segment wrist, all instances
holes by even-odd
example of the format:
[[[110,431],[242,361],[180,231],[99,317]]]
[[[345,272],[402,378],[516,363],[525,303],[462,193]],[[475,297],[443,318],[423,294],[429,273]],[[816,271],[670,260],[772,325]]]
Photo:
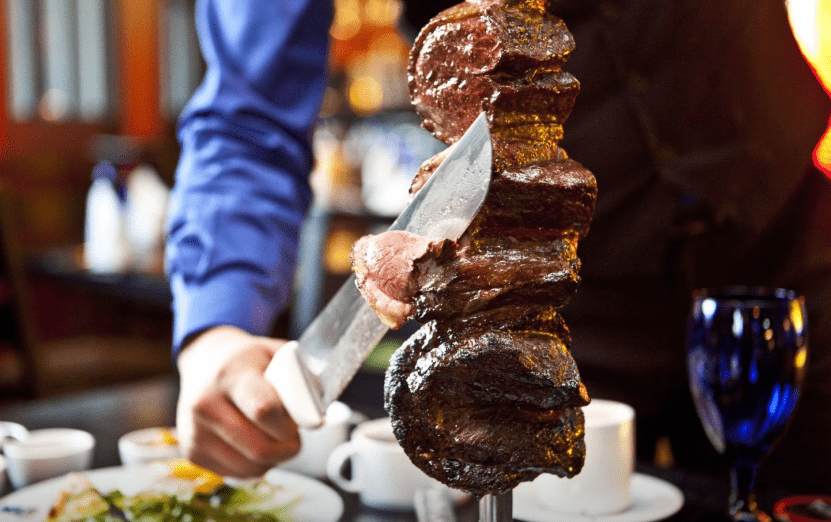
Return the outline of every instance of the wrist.
[[[212,362],[217,366],[221,366],[222,362],[232,356],[238,348],[243,346],[245,340],[250,339],[251,335],[238,327],[227,325],[219,325],[202,329],[189,335],[182,344],[177,356],[177,364],[181,373],[185,368],[196,366],[204,368]]]

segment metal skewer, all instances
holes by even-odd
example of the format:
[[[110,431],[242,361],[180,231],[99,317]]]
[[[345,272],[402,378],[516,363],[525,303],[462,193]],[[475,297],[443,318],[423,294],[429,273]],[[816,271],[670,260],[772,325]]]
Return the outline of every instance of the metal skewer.
[[[430,486],[429,487],[416,490],[415,494],[414,505],[416,514],[417,522],[456,522],[457,520],[453,504],[446,490],[440,487]]]
[[[512,522],[512,489],[504,493],[488,494],[483,496],[479,502],[479,522]]]

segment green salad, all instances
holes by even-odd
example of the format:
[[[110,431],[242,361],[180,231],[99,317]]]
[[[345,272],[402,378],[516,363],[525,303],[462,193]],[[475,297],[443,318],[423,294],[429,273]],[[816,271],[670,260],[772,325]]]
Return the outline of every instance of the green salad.
[[[123,510],[132,521],[141,522],[284,522],[292,521],[291,509],[299,499],[287,504],[265,510],[245,508],[267,499],[268,491],[275,486],[260,484],[254,488],[242,488],[222,485],[214,493],[208,494],[195,493],[190,499],[183,499],[173,495],[163,493],[147,492],[132,496],[124,496],[117,490],[105,496]],[[108,522],[113,519],[105,512],[100,520]]]
[[[119,522],[118,518],[111,515],[108,501],[121,509],[130,521],[139,522],[293,522],[292,509],[300,498],[273,507],[273,503],[268,503],[282,488],[263,481],[243,487],[234,487],[223,483],[212,492],[187,494],[150,490],[133,495],[126,495],[117,489],[103,496],[87,482],[83,485],[76,483],[74,487],[67,490],[53,507],[47,522]]]

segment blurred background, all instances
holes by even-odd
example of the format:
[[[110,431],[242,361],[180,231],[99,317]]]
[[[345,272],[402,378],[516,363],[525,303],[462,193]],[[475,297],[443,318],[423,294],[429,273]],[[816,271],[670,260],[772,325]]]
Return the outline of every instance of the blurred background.
[[[0,403],[171,373],[169,293],[161,266],[162,224],[166,192],[172,185],[178,150],[174,133],[177,116],[202,77],[203,70],[193,20],[194,0],[2,0],[0,12],[0,112],[0,317]],[[304,235],[298,290],[291,308],[278,322],[276,334],[290,335],[302,329],[349,272],[348,250],[357,237],[385,225],[403,208],[410,179],[420,163],[444,147],[420,128],[410,107],[406,84],[407,45],[396,28],[401,6],[397,0],[336,0],[336,18],[331,30],[331,79],[314,142],[318,162],[312,179],[317,199]],[[366,369],[379,374],[394,340],[381,346],[379,358],[371,358]],[[106,180],[111,200],[92,190],[93,178]]]
[[[194,0],[0,0],[0,309],[0,403],[172,373],[169,348],[171,327],[170,295],[161,267],[162,226],[166,193],[172,185],[178,152],[175,134],[176,119],[204,73],[194,26]],[[406,82],[406,63],[409,46],[399,27],[401,0],[335,0],[335,17],[331,30],[330,81],[314,138],[316,164],[311,181],[317,198],[303,233],[295,295],[289,310],[279,318],[274,335],[296,337],[349,274],[349,248],[359,236],[385,228],[404,206],[411,177],[423,161],[445,147],[422,129],[410,106]],[[824,3],[789,2],[800,45],[820,78],[827,78],[830,39],[819,37],[815,14]],[[412,332],[405,329],[386,338],[364,368],[376,391],[389,353]],[[831,163],[826,138],[826,149],[816,148],[817,167]],[[103,180],[110,194],[93,190],[93,179]]]
[[[169,290],[161,267],[164,211],[178,156],[175,128],[177,118],[204,73],[194,26],[194,0],[0,0],[0,363],[0,405],[173,374],[170,352],[172,321]],[[335,0],[335,17],[331,30],[330,80],[313,142],[316,162],[311,181],[316,197],[302,234],[296,287],[289,309],[278,318],[273,336],[296,337],[350,273],[349,250],[357,237],[385,229],[405,205],[410,179],[421,163],[445,147],[422,128],[409,103],[406,68],[409,46],[399,27],[401,0]],[[824,34],[831,11],[829,0],[787,0],[800,49],[830,93],[831,39]],[[708,258],[702,245],[721,245],[721,228],[701,229],[699,215],[683,211],[688,260],[674,238],[666,238],[676,260],[660,267],[669,275],[696,266],[691,260]],[[384,338],[346,393],[380,402],[383,376],[390,353],[412,332],[407,327]],[[619,373],[640,384],[644,374],[637,358],[593,359],[585,348],[594,341],[587,336],[580,363],[596,381],[619,385]],[[607,304],[599,295],[629,295],[607,282],[624,281],[629,273],[598,264],[594,267],[595,283],[595,302]],[[595,248],[595,259],[604,259],[605,240],[631,221],[621,221],[604,234],[597,227],[582,248]],[[613,86],[616,97],[646,85],[637,74],[629,86],[618,89],[609,79],[592,83],[597,101]],[[638,452],[667,465],[675,458],[666,438]],[[831,176],[831,133],[814,150],[815,165]],[[645,297],[667,291],[663,272],[654,269]],[[607,203],[606,223],[617,222],[616,207],[641,201],[627,197]],[[582,324],[620,325],[588,307]],[[617,24],[615,11],[601,9],[600,23]],[[606,2],[571,1],[575,18],[585,6]],[[618,337],[600,335],[598,346],[617,346]],[[646,209],[635,225],[648,228],[654,220]],[[586,133],[597,131],[591,122],[601,118],[583,113]],[[654,358],[647,342],[642,351],[657,367],[663,360]],[[662,312],[671,313],[662,301],[655,301]],[[423,0],[423,7],[448,0]],[[700,446],[710,450],[699,431]],[[644,267],[639,254],[629,257]],[[621,361],[614,373],[602,373]],[[603,155],[593,158],[605,167]]]

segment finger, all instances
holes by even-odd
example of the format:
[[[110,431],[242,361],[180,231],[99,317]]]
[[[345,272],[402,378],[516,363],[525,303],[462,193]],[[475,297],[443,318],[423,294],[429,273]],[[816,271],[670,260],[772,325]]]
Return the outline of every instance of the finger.
[[[177,410],[177,427],[184,456],[196,464],[220,474],[243,478],[259,476],[274,465],[269,458],[266,462],[260,462],[245,455],[237,448],[225,440],[229,437],[219,435],[216,431],[222,431],[221,419],[226,418],[233,422],[239,415],[224,395],[215,390],[199,401],[190,402],[181,398]]]
[[[236,380],[229,385],[228,394],[231,400],[245,417],[257,427],[273,439],[284,442],[291,443],[298,438],[297,426],[285,410],[277,393],[269,382],[260,373],[248,372],[238,376]]]
[[[209,469],[221,475],[242,478],[250,478],[262,476],[271,468],[271,464],[252,461],[210,430],[206,429],[198,429],[195,435],[194,443],[185,456],[196,465]]]
[[[299,450],[299,439],[298,435],[284,439],[276,439],[261,430],[237,408],[227,396],[218,393],[207,396],[195,404],[194,411],[194,420],[195,424],[214,434],[241,454],[248,460],[254,463],[272,466],[295,455]]]
[[[235,361],[232,367],[220,375],[219,384],[242,414],[260,429],[274,439],[291,443],[298,439],[297,426],[285,410],[275,389],[264,377],[265,370],[276,352],[286,342],[278,339],[258,338],[257,349],[247,351],[244,361]]]

